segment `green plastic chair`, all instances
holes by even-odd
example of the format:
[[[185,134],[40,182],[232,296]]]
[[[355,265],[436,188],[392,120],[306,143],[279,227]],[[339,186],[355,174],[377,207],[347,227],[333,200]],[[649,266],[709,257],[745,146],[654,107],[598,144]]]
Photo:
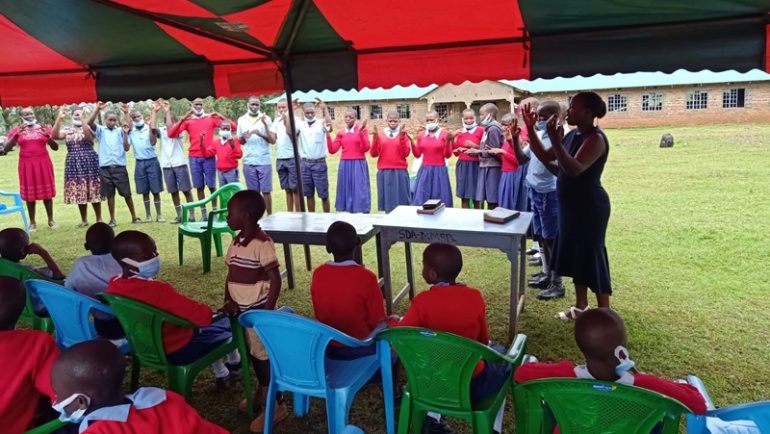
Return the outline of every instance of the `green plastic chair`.
[[[27,431],[23,434],[49,434],[54,432],[70,424],[69,423],[60,421],[59,419],[55,419],[44,424]]]
[[[64,281],[52,279],[37,273],[19,264],[0,257],[0,276],[14,277],[24,282],[30,279],[36,279],[48,281],[63,285]],[[26,298],[26,304],[23,312],[19,319],[32,324],[32,329],[43,331],[52,335],[55,329],[53,321],[50,317],[43,317],[39,316],[34,312],[32,302],[28,292]]]
[[[381,331],[376,338],[388,341],[398,354],[406,372],[407,383],[401,406],[398,429],[398,434],[408,434],[411,425],[413,433],[420,431],[427,412],[434,412],[447,416],[465,419],[471,423],[474,433],[491,434],[497,413],[513,384],[512,376],[498,393],[472,405],[470,398],[470,383],[474,369],[481,360],[490,363],[510,363],[514,370],[520,365],[525,354],[526,336],[519,333],[505,356],[477,342],[452,334],[411,327],[397,327]]]
[[[200,201],[187,203],[182,205],[182,222],[178,229],[178,243],[179,265],[183,266],[184,242],[184,237],[199,238],[201,245],[201,251],[203,262],[203,272],[208,273],[211,269],[211,244],[213,239],[218,257],[223,256],[222,233],[228,233],[232,236],[236,235],[229,227],[226,220],[227,214],[227,204],[231,197],[238,192],[247,188],[239,183],[232,183],[221,187],[206,199]],[[209,213],[207,221],[195,222],[189,222],[188,216],[189,210],[201,207],[212,201],[218,197],[220,209]]]
[[[692,413],[686,406],[671,398],[648,390],[616,383],[593,380],[560,378],[539,380],[518,384],[514,388],[514,403],[516,427],[516,434],[552,434],[557,425],[561,434],[649,434],[659,423],[663,422],[663,434],[678,434],[681,416]]]
[[[168,378],[169,388],[186,398],[190,396],[194,379],[199,372],[236,349],[240,351],[244,386],[249,416],[253,418],[253,393],[248,356],[243,330],[235,317],[230,319],[233,339],[229,339],[203,357],[188,365],[173,366],[167,360],[162,337],[162,324],[168,323],[191,328],[198,328],[195,324],[169,313],[140,302],[127,298],[104,293],[100,295],[111,307],[124,329],[131,348],[132,363],[130,388],[135,391],[138,387],[140,367],[144,366],[165,372]],[[223,316],[215,316],[211,322],[219,320]]]

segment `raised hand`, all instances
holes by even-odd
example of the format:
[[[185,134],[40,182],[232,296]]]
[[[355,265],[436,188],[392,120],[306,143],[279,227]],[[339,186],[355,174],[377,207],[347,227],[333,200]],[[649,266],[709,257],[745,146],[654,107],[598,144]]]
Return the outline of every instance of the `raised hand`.
[[[210,117],[215,118],[223,118],[223,116],[217,112],[212,112],[214,113],[211,113]]]
[[[527,127],[534,127],[537,121],[538,117],[536,111],[532,108],[530,104],[525,104],[522,108],[522,117]]]
[[[194,111],[190,110],[183,116],[182,121],[186,121],[187,120],[193,115],[193,112]]]
[[[315,98],[316,102],[316,106],[318,106],[322,110],[326,108],[326,104],[318,97]]]
[[[373,127],[373,134],[376,136],[378,133],[378,128],[376,124]]]
[[[205,138],[206,132],[207,131],[201,131],[200,136],[201,142]]]
[[[250,138],[253,134],[253,132],[251,131],[244,131],[242,136],[243,136],[244,139],[246,139]]]
[[[267,127],[268,125],[267,118],[266,114],[262,114],[261,119],[262,123]]]
[[[161,101],[160,100],[156,100],[153,104],[153,112],[157,113],[161,109],[162,105]]]
[[[96,109],[99,110],[103,110],[107,107],[107,103],[100,101],[99,101],[96,106]]]
[[[162,101],[161,103],[164,110],[169,111],[170,109],[170,102],[168,101]]]
[[[128,134],[130,132],[130,128],[129,128],[128,124],[122,124],[122,128],[124,132],[124,133]]]
[[[61,120],[65,117],[66,113],[64,106],[61,106],[59,109],[57,117],[57,120]]]
[[[521,132],[521,128],[519,128],[518,123],[518,119],[516,118],[515,117],[509,127],[509,132],[511,136],[512,139],[519,136]]]
[[[368,123],[368,119],[364,119],[362,123],[360,129],[362,131],[366,128]]]
[[[127,104],[125,103],[121,103],[120,109],[124,114],[128,115],[129,112],[129,108]]]
[[[547,121],[547,132],[550,139],[551,137],[552,146],[556,142],[558,142],[558,145],[561,145],[561,139],[563,135],[563,129],[558,126],[558,115],[552,115]]]
[[[47,139],[51,138],[51,135],[48,133],[47,128],[44,124],[40,124],[39,132]]]

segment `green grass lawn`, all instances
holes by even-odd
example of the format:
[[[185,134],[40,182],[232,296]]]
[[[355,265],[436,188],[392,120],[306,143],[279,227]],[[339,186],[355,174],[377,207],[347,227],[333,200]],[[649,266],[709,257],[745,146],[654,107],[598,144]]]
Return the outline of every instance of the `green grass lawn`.
[[[770,187],[770,148],[767,144],[770,124],[653,129],[607,130],[611,149],[603,180],[613,205],[607,238],[614,289],[613,306],[627,322],[630,354],[641,370],[676,379],[695,373],[703,379],[718,406],[768,399],[770,392],[770,327],[767,262],[770,257]],[[169,223],[131,224],[123,201],[118,199],[118,230],[137,229],[153,235],[164,263],[159,278],[174,284],[180,292],[219,308],[226,268],[221,258],[214,258],[212,273],[201,274],[200,248],[196,240],[187,239],[185,267],[177,265],[176,228]],[[544,361],[581,360],[572,338],[573,325],[556,321],[553,314],[570,306],[573,294],[569,286],[566,300],[540,303],[531,289],[518,331],[529,335],[528,351]],[[498,341],[506,340],[509,299],[509,263],[502,252],[464,248],[465,268],[460,279],[483,291],[488,304],[488,315],[492,338]],[[31,239],[47,248],[66,272],[83,250],[85,229],[75,228],[79,220],[76,206],[64,206],[62,197],[55,198],[55,212],[59,230],[48,230],[39,204],[38,231]],[[198,377],[192,403],[204,417],[236,433],[248,433],[248,418],[236,410],[243,389],[216,390],[211,371]],[[371,434],[385,432],[381,391],[371,386],[356,397],[349,420]],[[312,274],[297,266],[297,290],[284,289],[278,303],[294,307],[298,314],[313,316],[308,288]],[[324,404],[314,399],[309,416],[301,419],[290,418],[277,431],[291,433],[327,433]],[[0,159],[0,190],[18,191],[16,166],[18,151]],[[394,282],[406,282],[400,245],[392,250]],[[63,189],[64,150],[52,153],[60,195]],[[148,370],[142,373],[142,385],[165,387],[164,378]],[[671,132],[677,141],[673,149],[658,149],[661,134]],[[314,267],[329,259],[323,248],[311,249]],[[274,193],[274,211],[285,209],[285,195],[279,191]],[[170,221],[174,214],[169,194],[163,194],[165,217]],[[365,262],[375,266],[374,243],[365,246]],[[513,433],[512,414],[509,404],[505,431]],[[20,220],[4,215],[1,226],[20,224]],[[375,164],[370,163],[370,172],[375,206]],[[302,265],[302,248],[294,247],[295,263]],[[451,421],[460,432],[468,432],[467,424]],[[335,175],[338,159],[330,158],[330,172]],[[143,215],[141,200],[137,200],[138,215]],[[396,311],[402,314],[407,306],[403,302]],[[415,251],[418,266],[422,249]]]

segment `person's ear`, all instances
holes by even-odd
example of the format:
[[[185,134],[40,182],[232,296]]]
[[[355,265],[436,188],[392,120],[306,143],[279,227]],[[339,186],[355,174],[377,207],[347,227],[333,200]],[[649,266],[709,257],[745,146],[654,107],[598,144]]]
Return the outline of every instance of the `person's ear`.
[[[331,248],[327,245],[325,248],[327,253],[331,254],[332,253]]]
[[[89,249],[88,243],[84,243],[84,246],[85,250],[90,251],[90,247]]]

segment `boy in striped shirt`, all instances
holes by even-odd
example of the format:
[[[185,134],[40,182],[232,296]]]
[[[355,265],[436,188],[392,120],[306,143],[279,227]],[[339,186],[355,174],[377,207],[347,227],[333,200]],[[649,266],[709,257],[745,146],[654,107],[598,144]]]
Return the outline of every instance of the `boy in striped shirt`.
[[[281,279],[278,261],[273,241],[260,227],[258,223],[266,211],[265,201],[259,192],[252,190],[245,190],[235,194],[228,203],[227,223],[232,230],[240,231],[232,241],[227,251],[226,262],[228,269],[224,304],[221,310],[231,316],[246,311],[256,309],[274,310],[281,288]],[[255,408],[263,408],[270,379],[270,366],[266,350],[254,329],[248,328],[245,333],[250,352],[250,356],[259,384],[259,390],[255,397]],[[279,393],[274,413],[274,425],[288,418],[288,410]],[[252,432],[259,433],[263,432],[265,418],[264,411],[252,422],[250,428]],[[241,410],[247,410],[245,399],[241,404]]]

